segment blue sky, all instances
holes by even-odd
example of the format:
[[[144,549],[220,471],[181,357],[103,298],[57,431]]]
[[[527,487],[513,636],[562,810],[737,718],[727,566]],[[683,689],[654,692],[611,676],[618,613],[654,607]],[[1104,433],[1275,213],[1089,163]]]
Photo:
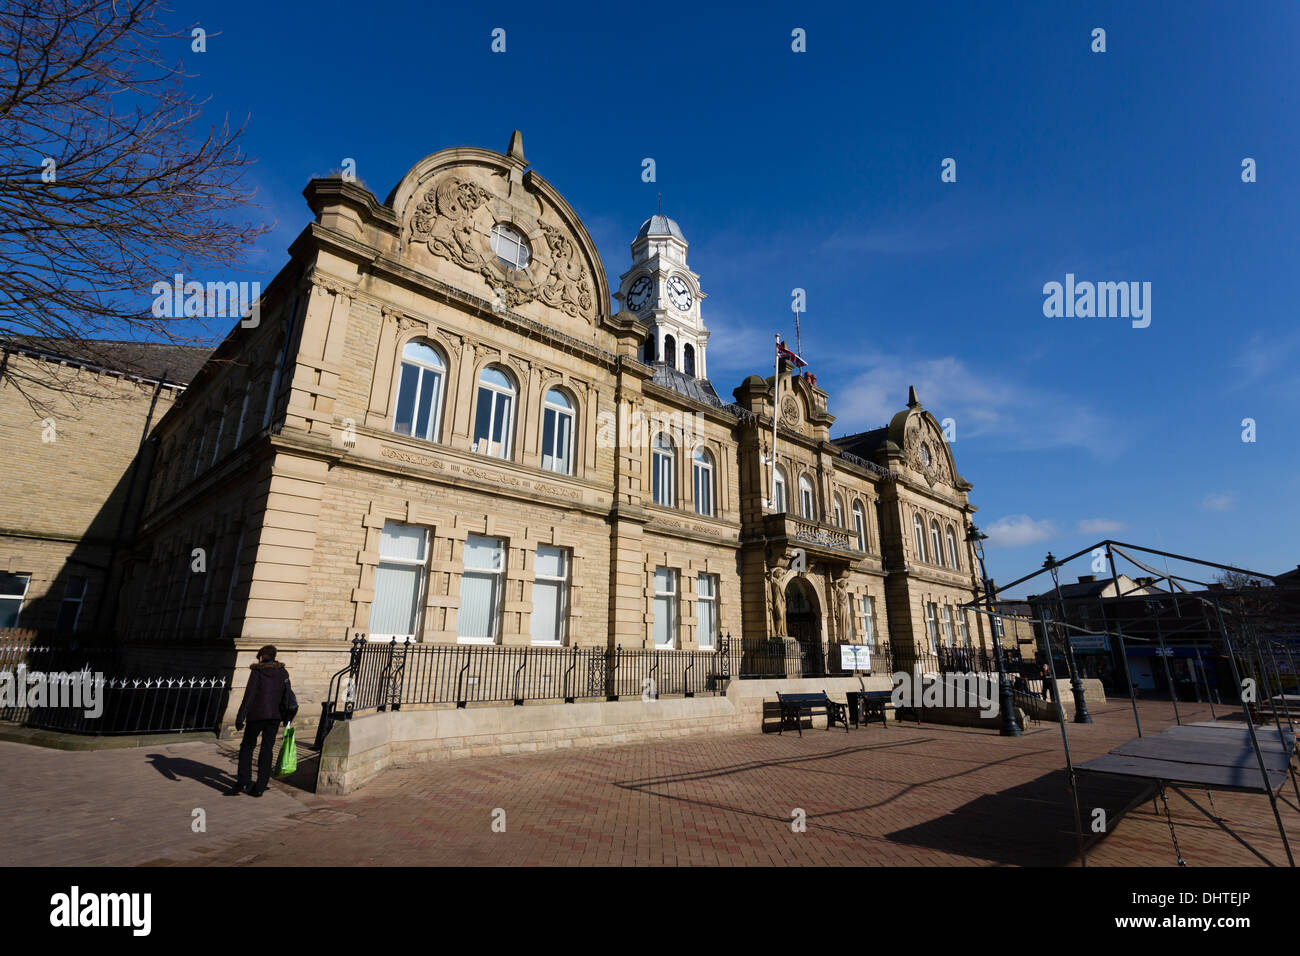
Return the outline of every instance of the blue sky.
[[[1296,54],[1300,8],[1294,3],[881,4],[839,9],[812,3],[705,8],[650,5],[245,3],[176,4],[176,22],[210,30],[207,52],[183,57],[211,117],[249,118],[246,148],[259,159],[253,176],[265,214],[279,222],[252,260],[255,273],[267,280],[285,263],[287,246],[310,218],[300,190],[353,157],[359,177],[381,200],[415,161],[445,146],[505,148],[512,129],[521,128],[529,161],[572,203],[597,242],[613,286],[628,264],[630,238],[658,203],[683,226],[704,291],[711,374],[721,395],[769,365],[772,332],[793,333],[790,290],[805,288],[804,351],[837,416],[836,435],[884,424],[914,383],[926,408],[955,422],[957,467],[973,484],[993,576],[1005,582],[1038,567],[1049,547],[1060,556],[1106,536],[1276,573],[1300,564],[1300,477],[1297,473],[1300,339],[1295,295],[1300,186]],[[1124,318],[1045,318],[1043,283],[1082,280],[1151,282],[1151,326],[1137,330]],[[956,159],[957,182],[940,182],[941,161]],[[491,53],[491,31],[506,30],[506,53]],[[807,53],[791,51],[792,29],[806,30]],[[1106,53],[1091,52],[1093,28],[1106,29]],[[657,183],[641,181],[643,158],[656,160]],[[1258,181],[1242,183],[1243,158],[1256,160]],[[1243,418],[1256,420],[1257,441],[1242,442]]]

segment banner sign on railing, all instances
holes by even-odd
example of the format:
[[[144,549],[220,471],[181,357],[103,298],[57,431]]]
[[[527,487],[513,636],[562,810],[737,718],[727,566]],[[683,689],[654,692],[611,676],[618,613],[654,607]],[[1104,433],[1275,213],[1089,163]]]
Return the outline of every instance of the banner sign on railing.
[[[841,670],[871,670],[870,647],[863,645],[856,645],[842,644],[840,648]]]

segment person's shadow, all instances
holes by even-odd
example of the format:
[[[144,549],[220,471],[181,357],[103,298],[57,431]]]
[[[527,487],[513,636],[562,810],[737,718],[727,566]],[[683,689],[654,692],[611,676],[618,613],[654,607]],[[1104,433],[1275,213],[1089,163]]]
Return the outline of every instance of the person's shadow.
[[[152,766],[169,781],[178,781],[183,778],[188,778],[218,790],[227,789],[235,783],[235,776],[231,773],[191,759],[172,757],[158,752],[146,755]]]

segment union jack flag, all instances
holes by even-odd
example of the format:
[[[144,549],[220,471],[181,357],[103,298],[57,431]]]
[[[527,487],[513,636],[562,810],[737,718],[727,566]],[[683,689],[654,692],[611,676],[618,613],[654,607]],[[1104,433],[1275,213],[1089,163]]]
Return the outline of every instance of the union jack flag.
[[[776,340],[776,352],[778,360],[788,363],[795,368],[804,368],[807,364],[803,359],[794,352],[786,347],[784,343],[779,339]]]

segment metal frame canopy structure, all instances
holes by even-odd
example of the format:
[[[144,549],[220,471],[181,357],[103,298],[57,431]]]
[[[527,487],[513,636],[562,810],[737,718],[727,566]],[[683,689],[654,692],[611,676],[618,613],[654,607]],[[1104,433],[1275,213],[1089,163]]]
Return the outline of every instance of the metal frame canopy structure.
[[[1081,863],[1087,863],[1079,798],[1077,770],[1153,781],[1164,805],[1179,866],[1184,865],[1165,795],[1165,784],[1267,794],[1289,864],[1296,865],[1278,806],[1278,792],[1290,776],[1300,807],[1300,788],[1292,763],[1296,750],[1296,731],[1290,707],[1300,704],[1300,696],[1286,693],[1283,664],[1294,687],[1298,674],[1289,646],[1260,635],[1248,601],[1269,590],[1254,586],[1229,588],[1170,571],[1169,561],[1239,576],[1246,581],[1276,583],[1279,577],[1208,560],[1106,539],[1059,560],[1049,553],[1042,567],[998,588],[985,579],[985,592],[962,607],[993,618],[1014,619],[996,609],[997,596],[1047,573],[1052,579],[1052,591],[1033,598],[1050,680],[1056,685],[1056,649],[1062,649],[1075,699],[1074,723],[1091,723],[1072,649],[1073,637],[1087,635],[1115,641],[1121,655],[1137,737],[1099,757],[1076,766],[1071,755],[1067,723],[1060,693],[1053,694],[1061,732]],[[1095,571],[1107,565],[1114,599],[1151,594],[1152,584],[1168,588],[1151,597],[1158,613],[1154,621],[1158,651],[1174,707],[1176,725],[1156,735],[1143,735],[1125,642],[1147,640],[1124,635],[1124,621],[1117,602],[1110,620],[1100,599],[1101,629],[1071,623],[1059,581],[1058,568],[1089,555]],[[1164,637],[1194,630],[1220,640],[1241,704],[1243,723],[1221,721],[1216,718],[1208,677],[1201,671],[1214,720],[1183,725]],[[1126,592],[1122,589],[1117,557],[1149,576]],[[1171,599],[1176,618],[1189,620],[1188,627],[1164,630],[1158,614]],[[1147,565],[1152,558],[1165,560],[1164,572]],[[1271,717],[1277,729],[1266,729],[1259,722]]]

